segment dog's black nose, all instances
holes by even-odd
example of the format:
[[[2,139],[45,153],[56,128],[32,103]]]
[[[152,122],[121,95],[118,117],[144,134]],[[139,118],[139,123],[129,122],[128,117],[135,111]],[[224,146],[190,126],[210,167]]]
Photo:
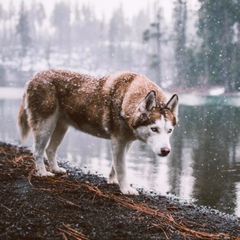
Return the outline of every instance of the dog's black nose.
[[[161,149],[161,156],[166,156],[170,153],[170,149],[166,147],[162,148]]]

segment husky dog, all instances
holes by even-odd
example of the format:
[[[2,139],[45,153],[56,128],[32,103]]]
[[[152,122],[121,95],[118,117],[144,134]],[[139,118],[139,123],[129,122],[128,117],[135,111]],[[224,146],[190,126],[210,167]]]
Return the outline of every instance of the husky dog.
[[[131,187],[127,179],[126,170],[125,156],[133,141],[138,139],[146,143],[156,155],[163,157],[170,153],[170,144],[169,139],[172,133],[174,127],[177,123],[178,107],[178,97],[175,93],[168,102],[166,97],[161,89],[155,84],[142,75],[129,72],[122,72],[101,78],[97,78],[87,75],[69,71],[59,70],[49,70],[40,72],[34,76],[27,82],[20,108],[18,118],[18,122],[21,135],[23,139],[27,137],[30,129],[32,130],[34,142],[34,149],[33,153],[36,165],[37,176],[52,176],[56,173],[66,173],[65,169],[58,166],[55,156],[57,149],[68,129],[71,126],[79,130],[95,136],[111,140],[113,160],[108,183],[118,183],[123,194],[137,195],[139,193],[135,189]],[[51,172],[47,171],[44,164],[43,158],[45,150],[48,159]]]

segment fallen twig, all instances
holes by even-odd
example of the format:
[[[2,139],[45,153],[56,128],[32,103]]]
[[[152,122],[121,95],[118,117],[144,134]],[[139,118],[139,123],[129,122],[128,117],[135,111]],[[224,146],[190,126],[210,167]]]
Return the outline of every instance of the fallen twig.
[[[62,200],[60,201],[64,201],[63,202],[76,207],[81,208],[83,208],[79,205],[74,203],[73,202],[66,199],[62,197],[58,197],[57,199]]]
[[[74,238],[78,240],[89,240],[84,234],[73,229],[68,225],[67,224],[63,224],[63,226],[67,229],[58,228],[56,228],[60,231],[65,233]]]
[[[0,204],[0,206],[1,206],[11,212],[12,210],[4,205],[2,204]]]

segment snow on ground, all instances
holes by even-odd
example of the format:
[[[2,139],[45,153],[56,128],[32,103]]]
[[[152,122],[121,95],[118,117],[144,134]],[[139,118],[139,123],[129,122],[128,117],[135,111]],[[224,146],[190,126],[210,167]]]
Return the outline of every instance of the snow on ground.
[[[209,91],[209,95],[213,96],[217,96],[223,94],[225,92],[225,88],[223,87],[218,87],[214,88],[211,88]]]

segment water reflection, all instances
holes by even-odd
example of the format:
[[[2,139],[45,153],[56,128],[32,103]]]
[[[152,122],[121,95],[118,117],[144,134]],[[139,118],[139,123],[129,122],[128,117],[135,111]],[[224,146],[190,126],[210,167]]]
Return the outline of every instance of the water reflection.
[[[175,130],[172,140],[172,154],[167,158],[163,158],[155,157],[146,145],[136,142],[131,149],[128,155],[128,173],[130,180],[134,185],[159,192],[162,194],[170,193],[184,200],[195,200],[199,204],[213,207],[228,213],[234,213],[240,216],[240,146],[239,139],[240,127],[239,123],[240,111],[238,107],[218,105],[203,105],[192,106],[188,105],[180,105],[180,124]],[[71,129],[65,138],[59,150],[58,154],[62,161],[69,161],[73,167],[83,168],[94,173],[98,173],[107,178],[111,164],[111,147],[109,141],[98,139]],[[0,140],[15,143],[20,141],[17,133],[16,120],[20,99],[3,99],[0,95]],[[31,146],[31,138],[24,144]],[[10,91],[8,96],[12,96]]]
[[[181,125],[175,133],[181,140],[179,139],[174,142],[179,141],[182,146],[176,148],[183,151],[178,157],[173,155],[173,159],[181,158],[181,165],[188,159],[192,158],[192,176],[195,180],[193,186],[192,197],[197,200],[199,204],[208,205],[227,212],[231,212],[231,209],[235,209],[240,206],[238,201],[237,203],[237,195],[240,194],[239,189],[236,188],[236,183],[240,181],[239,168],[239,138],[240,128],[239,123],[240,109],[228,106],[215,106],[181,107],[180,113]]]

